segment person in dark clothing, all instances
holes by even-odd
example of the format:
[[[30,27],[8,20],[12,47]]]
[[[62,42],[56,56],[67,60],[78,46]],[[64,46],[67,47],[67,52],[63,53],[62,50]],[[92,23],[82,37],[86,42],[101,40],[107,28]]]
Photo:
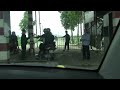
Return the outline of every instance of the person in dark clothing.
[[[11,34],[11,30],[9,30],[9,42],[10,54],[13,50],[12,49],[12,45]]]
[[[26,50],[27,40],[30,38],[27,38],[25,33],[26,33],[24,29],[22,31],[21,42],[22,54],[22,58],[23,60],[26,56]]]
[[[39,49],[40,49],[39,54],[42,52],[44,56],[47,46],[48,48],[49,45],[53,45],[55,47],[54,39],[54,35],[51,34],[53,33],[51,33],[49,28],[45,28],[43,32],[44,32],[44,34],[38,37],[37,38],[41,37],[40,38],[40,41],[44,42],[40,44]]]
[[[11,51],[12,52],[15,54],[17,51],[18,43],[18,39],[15,33],[16,32],[12,32],[12,35],[10,37]]]
[[[69,51],[69,48],[70,36],[67,31],[65,31],[66,35],[62,37],[65,37],[65,44],[63,52],[64,51],[66,50],[66,46],[68,51]]]

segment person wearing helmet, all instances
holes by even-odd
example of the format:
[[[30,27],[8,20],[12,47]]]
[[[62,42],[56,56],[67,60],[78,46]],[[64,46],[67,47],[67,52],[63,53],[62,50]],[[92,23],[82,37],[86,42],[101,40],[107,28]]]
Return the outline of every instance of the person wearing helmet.
[[[53,36],[50,30],[50,28],[46,28],[46,33],[44,37],[45,37],[45,45],[52,44],[53,44],[54,40],[54,34]]]
[[[50,30],[50,28],[46,28],[43,30],[44,34],[40,36],[37,36],[41,38],[40,39],[43,43],[40,44],[39,49],[40,49],[39,54],[42,52],[44,54],[45,54],[45,50],[46,48],[49,44],[53,44],[54,40],[54,34],[53,36]]]
[[[12,46],[12,39],[11,36],[12,38],[11,31],[12,30],[9,30],[9,43],[10,53],[13,51]]]

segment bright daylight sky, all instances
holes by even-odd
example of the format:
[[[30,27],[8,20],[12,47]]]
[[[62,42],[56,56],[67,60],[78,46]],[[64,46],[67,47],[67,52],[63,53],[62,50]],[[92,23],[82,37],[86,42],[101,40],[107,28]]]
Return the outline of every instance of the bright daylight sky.
[[[57,11],[40,11],[41,25],[42,33],[43,31],[43,29],[46,28],[50,28],[52,33],[55,35],[59,35],[63,36],[65,34],[65,30],[62,25],[60,19],[60,13]],[[15,31],[17,33],[15,34],[21,36],[21,31],[19,25],[20,21],[23,17],[24,11],[12,11],[10,12],[11,16],[11,31]],[[39,27],[39,16],[37,11],[37,25],[38,33],[37,31],[38,35],[40,33],[39,30],[40,30]],[[33,21],[35,18],[35,13],[33,10]],[[77,34],[77,30],[75,30],[74,33],[75,36]],[[36,32],[36,28],[35,27],[37,26],[34,26],[34,32]],[[71,35],[70,29],[68,33]]]

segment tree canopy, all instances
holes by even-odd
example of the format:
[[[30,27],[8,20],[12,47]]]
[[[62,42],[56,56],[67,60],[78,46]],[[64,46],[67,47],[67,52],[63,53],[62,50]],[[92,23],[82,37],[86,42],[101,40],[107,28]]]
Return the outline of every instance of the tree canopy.
[[[71,30],[71,34],[72,40],[71,38],[72,43],[74,43],[73,36],[73,32],[76,26],[78,26],[78,24],[83,22],[82,11],[57,11],[62,15],[60,16],[62,25],[66,30],[69,29]]]
[[[65,29],[69,29],[74,30],[74,29],[78,24],[82,22],[82,11],[59,11],[61,14],[60,19],[61,17],[61,22],[63,26]]]
[[[68,12],[62,12],[61,15],[60,19],[61,17],[61,22],[63,26],[66,30],[69,29],[70,25],[69,26],[69,21]]]
[[[20,22],[19,25],[21,30],[24,29],[28,32],[28,11],[25,11],[24,14],[23,18]],[[33,25],[37,24],[36,23],[36,21],[33,21]]]

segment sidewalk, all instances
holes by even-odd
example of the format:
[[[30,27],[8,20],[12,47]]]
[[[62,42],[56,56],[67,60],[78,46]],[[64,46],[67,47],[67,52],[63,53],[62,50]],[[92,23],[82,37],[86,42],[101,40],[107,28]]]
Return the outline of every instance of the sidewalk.
[[[20,57],[20,53],[16,55],[12,56],[11,60],[10,61],[15,64],[15,63],[20,64],[24,64],[28,65],[26,64],[33,65],[48,66],[56,67],[58,65],[64,65],[65,67],[72,68],[91,69],[97,69],[100,64],[102,57],[103,56],[101,52],[99,51],[97,54],[96,52],[91,50],[90,52],[91,54],[91,59],[89,60],[83,60],[82,58],[82,54],[81,50],[77,49],[79,50],[70,50],[68,53],[67,51],[65,52],[61,51],[63,50],[58,49],[55,51],[56,57],[54,61],[45,61],[47,62],[38,60],[35,59],[35,55],[31,55],[27,54],[27,56],[26,60],[21,60]],[[39,49],[37,48],[35,50],[36,52],[35,53],[37,54]]]

